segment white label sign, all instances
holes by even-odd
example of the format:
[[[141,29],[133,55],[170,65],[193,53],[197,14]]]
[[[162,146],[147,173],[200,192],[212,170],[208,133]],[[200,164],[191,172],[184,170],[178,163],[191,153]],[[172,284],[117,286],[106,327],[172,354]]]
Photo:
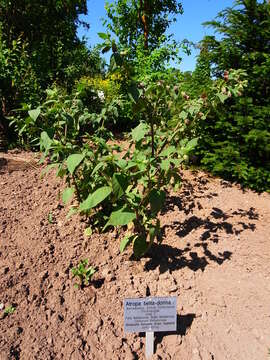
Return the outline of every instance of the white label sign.
[[[176,311],[177,303],[177,297],[146,297],[148,298],[130,299],[124,299],[124,328],[125,332],[148,332],[171,331],[176,331],[177,321],[177,315]]]

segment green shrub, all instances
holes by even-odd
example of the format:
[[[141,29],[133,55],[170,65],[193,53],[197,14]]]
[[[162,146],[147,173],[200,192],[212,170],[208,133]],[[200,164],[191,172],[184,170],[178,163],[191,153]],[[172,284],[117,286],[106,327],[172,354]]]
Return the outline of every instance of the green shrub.
[[[247,73],[248,86],[240,90],[242,97],[228,100],[222,107],[208,114],[207,119],[199,124],[198,131],[200,135],[198,151],[203,166],[215,174],[240,183],[258,191],[270,191],[270,155],[269,151],[270,129],[270,29],[270,4],[266,1],[259,2],[255,0],[237,0],[234,7],[228,8],[218,14],[217,18],[205,24],[212,27],[221,35],[218,39],[213,36],[206,36],[201,43],[201,48],[204,49],[203,60],[211,65],[211,72],[214,77],[219,78],[224,77],[226,81],[230,75],[232,69],[242,69]]]
[[[67,185],[62,196],[63,201],[66,205],[75,197],[76,201],[71,209],[71,213],[78,212],[88,216],[90,222],[87,234],[96,229],[101,231],[111,227],[123,227],[127,232],[120,245],[121,252],[125,249],[127,245],[132,244],[135,257],[139,257],[147,252],[155,240],[159,243],[162,239],[160,224],[158,216],[165,202],[167,192],[171,188],[177,189],[182,181],[179,173],[180,165],[186,162],[189,154],[196,145],[197,141],[195,137],[196,123],[201,119],[205,119],[210,108],[216,108],[229,97],[229,92],[237,93],[239,87],[243,85],[239,78],[239,72],[233,72],[230,77],[230,83],[226,84],[221,81],[215,83],[211,97],[207,100],[202,98],[190,99],[176,87],[163,81],[136,84],[130,93],[133,103],[133,112],[139,114],[144,120],[135,128],[131,132],[128,138],[128,149],[124,149],[114,143],[108,143],[104,134],[104,127],[99,128],[99,137],[95,134],[89,134],[82,143],[79,136],[68,140],[63,137],[50,137],[47,132],[42,132],[40,144],[45,157],[49,156],[51,163],[48,168],[56,167],[58,176],[64,177]],[[181,103],[181,111],[176,110]]]
[[[197,152],[201,160],[202,166],[214,174],[239,183],[257,191],[270,191],[270,125],[269,121],[270,111],[270,106],[256,106],[252,103],[252,99],[243,98],[239,100],[238,104],[228,106],[228,112],[219,111],[208,115],[207,119],[200,124],[198,131],[200,134]]]

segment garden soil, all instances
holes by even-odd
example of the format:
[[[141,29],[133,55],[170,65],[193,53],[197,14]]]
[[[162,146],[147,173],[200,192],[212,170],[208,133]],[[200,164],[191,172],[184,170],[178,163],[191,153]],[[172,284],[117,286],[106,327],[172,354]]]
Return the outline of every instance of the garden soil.
[[[87,223],[76,215],[67,219],[68,208],[63,206],[60,199],[64,184],[51,173],[41,178],[41,168],[37,164],[34,154],[12,152],[7,161],[1,153],[0,170],[0,359],[42,360],[57,359],[72,360],[87,359],[91,360],[144,359],[145,345],[145,334],[125,334],[123,327],[123,300],[130,297],[161,296],[177,296],[177,331],[173,333],[155,333],[155,359],[204,360],[269,360],[270,336],[270,195],[265,193],[260,195],[199,171],[183,171],[183,184],[180,192],[169,194],[165,210],[160,217],[164,234],[163,244],[154,247],[149,255],[138,261],[132,260],[130,249],[120,255],[119,244],[123,233],[111,232],[88,237],[83,234]],[[91,285],[81,290],[74,287],[76,280],[72,277],[71,270],[83,258],[98,269]],[[8,166],[12,158],[26,159],[27,166]],[[7,314],[3,310],[13,305],[14,313]]]

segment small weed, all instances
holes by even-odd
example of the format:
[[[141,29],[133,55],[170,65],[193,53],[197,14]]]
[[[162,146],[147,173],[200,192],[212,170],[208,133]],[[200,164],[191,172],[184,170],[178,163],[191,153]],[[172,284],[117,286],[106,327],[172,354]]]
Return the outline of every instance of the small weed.
[[[72,268],[71,272],[74,277],[78,277],[80,281],[80,284],[76,283],[75,286],[77,288],[87,286],[91,280],[92,277],[96,271],[96,269],[91,266],[88,268],[87,269],[88,261],[89,260],[85,259],[81,261],[77,267]]]
[[[14,306],[10,305],[11,306],[7,306],[4,311],[4,315],[7,316],[14,313],[16,309]]]
[[[48,217],[48,221],[51,225],[54,221],[54,218],[52,212],[49,212]]]

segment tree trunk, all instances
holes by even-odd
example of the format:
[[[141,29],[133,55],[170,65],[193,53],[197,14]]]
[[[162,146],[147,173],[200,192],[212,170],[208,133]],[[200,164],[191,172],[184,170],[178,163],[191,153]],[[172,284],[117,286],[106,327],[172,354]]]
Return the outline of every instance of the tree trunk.
[[[144,47],[146,51],[148,48],[148,39],[149,33],[148,22],[148,18],[147,13],[148,7],[147,0],[140,0],[140,19],[142,23],[144,31]]]

